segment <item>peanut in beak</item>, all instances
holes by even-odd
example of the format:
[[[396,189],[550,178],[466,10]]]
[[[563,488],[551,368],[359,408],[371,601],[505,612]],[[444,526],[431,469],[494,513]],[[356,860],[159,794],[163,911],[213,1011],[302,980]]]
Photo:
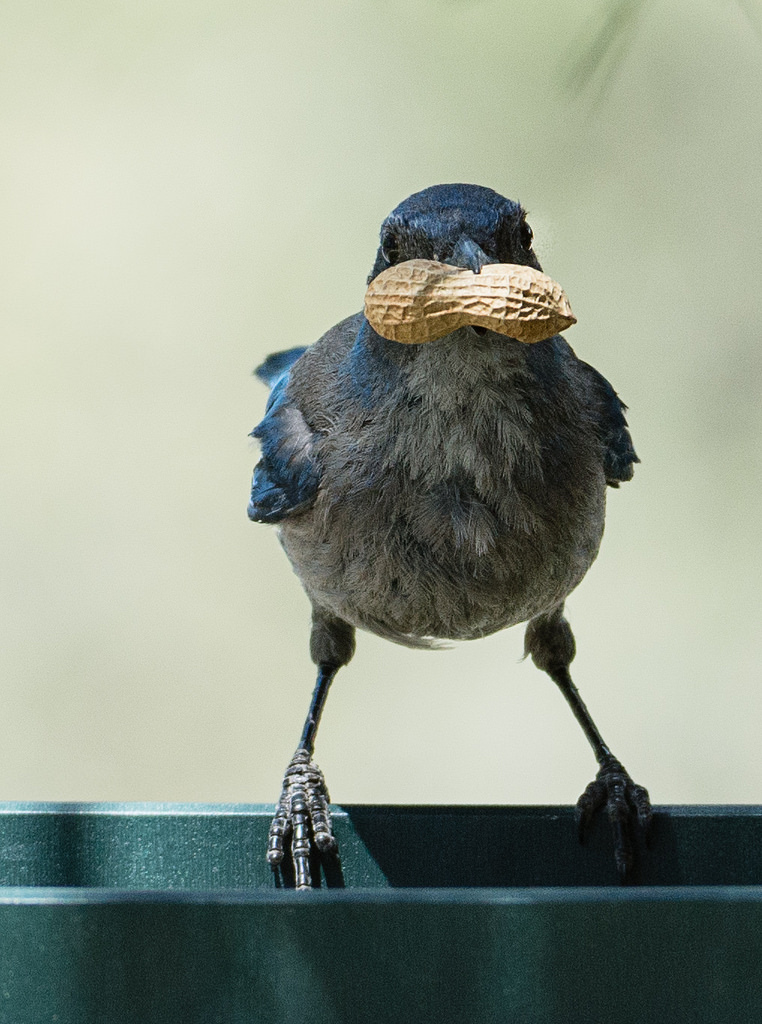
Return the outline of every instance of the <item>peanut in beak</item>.
[[[377,276],[368,287],[365,299],[365,315],[376,332],[386,339],[406,344],[418,344],[438,339],[464,325],[483,327],[525,343],[534,343],[550,337],[576,323],[567,298],[560,286],[548,276],[530,266],[507,264],[486,264],[479,274],[438,262],[417,259],[406,261],[391,267]]]

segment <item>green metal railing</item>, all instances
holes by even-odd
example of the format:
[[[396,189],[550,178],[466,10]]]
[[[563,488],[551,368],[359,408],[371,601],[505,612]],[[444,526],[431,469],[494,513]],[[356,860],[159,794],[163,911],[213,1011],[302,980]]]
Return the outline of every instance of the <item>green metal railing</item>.
[[[323,1024],[330,1022],[485,1022],[589,1024],[762,1021],[762,807],[678,807],[657,809],[651,849],[638,849],[638,885],[618,887],[605,819],[595,823],[586,846],[577,845],[571,807],[343,807],[333,811],[342,860],[315,867],[322,888],[305,894],[289,891],[263,860],[271,806],[1,804],[0,815],[0,1022],[107,1022]]]

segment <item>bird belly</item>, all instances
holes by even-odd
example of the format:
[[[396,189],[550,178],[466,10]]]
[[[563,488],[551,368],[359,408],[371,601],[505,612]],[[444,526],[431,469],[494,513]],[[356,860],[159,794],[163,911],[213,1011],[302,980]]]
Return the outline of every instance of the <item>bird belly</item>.
[[[601,481],[569,506],[548,508],[547,514],[502,521],[493,515],[488,524],[473,521],[470,528],[459,530],[446,511],[417,518],[415,502],[408,502],[405,515],[389,506],[382,494],[348,497],[339,504],[322,497],[311,511],[282,525],[281,541],[312,602],[358,627],[407,645],[421,646],[426,638],[459,640],[474,639],[524,621],[559,604],[578,585],[597,554],[603,530],[605,484]]]

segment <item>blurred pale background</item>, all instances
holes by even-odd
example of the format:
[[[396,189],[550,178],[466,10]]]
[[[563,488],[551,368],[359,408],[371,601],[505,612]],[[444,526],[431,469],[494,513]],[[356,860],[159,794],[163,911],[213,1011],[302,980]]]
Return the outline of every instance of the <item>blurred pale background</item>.
[[[567,336],[579,354],[607,375],[631,407],[630,420],[641,462],[634,482],[611,494],[603,554],[567,607],[579,643],[575,677],[606,738],[657,803],[762,801],[761,448],[762,13],[735,0],[677,0],[516,3],[505,0],[302,0],[287,4],[226,0],[135,0],[105,3],[4,0],[0,17],[2,312],[2,509],[0,795],[2,799],[272,801],[301,729],[314,679],[307,651],[309,607],[271,529],[250,524],[244,512],[255,454],[246,435],[260,417],[266,392],[249,374],[267,352],[310,341],[361,304],[382,218],[408,193],[441,181],[483,183],[525,203],[545,269],[565,286],[580,322]],[[356,659],[336,680],[316,751],[337,802],[572,802],[594,773],[593,755],[553,683],[521,658],[522,629],[440,653],[411,652],[361,634]]]

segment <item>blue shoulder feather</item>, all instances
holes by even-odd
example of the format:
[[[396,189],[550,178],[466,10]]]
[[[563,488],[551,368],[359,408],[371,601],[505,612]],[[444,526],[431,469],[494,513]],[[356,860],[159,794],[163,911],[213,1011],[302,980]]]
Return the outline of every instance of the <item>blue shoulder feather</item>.
[[[289,516],[305,511],[313,504],[319,487],[320,473],[312,451],[315,435],[287,393],[291,367],[304,352],[305,348],[297,348],[271,355],[255,372],[258,377],[272,386],[264,417],[250,435],[260,441],[262,454],[253,476],[248,514],[254,522],[277,523]]]
[[[293,364],[307,350],[305,345],[269,355],[262,364],[254,370],[254,374],[262,381],[272,388],[277,383],[281,376],[289,370]]]

